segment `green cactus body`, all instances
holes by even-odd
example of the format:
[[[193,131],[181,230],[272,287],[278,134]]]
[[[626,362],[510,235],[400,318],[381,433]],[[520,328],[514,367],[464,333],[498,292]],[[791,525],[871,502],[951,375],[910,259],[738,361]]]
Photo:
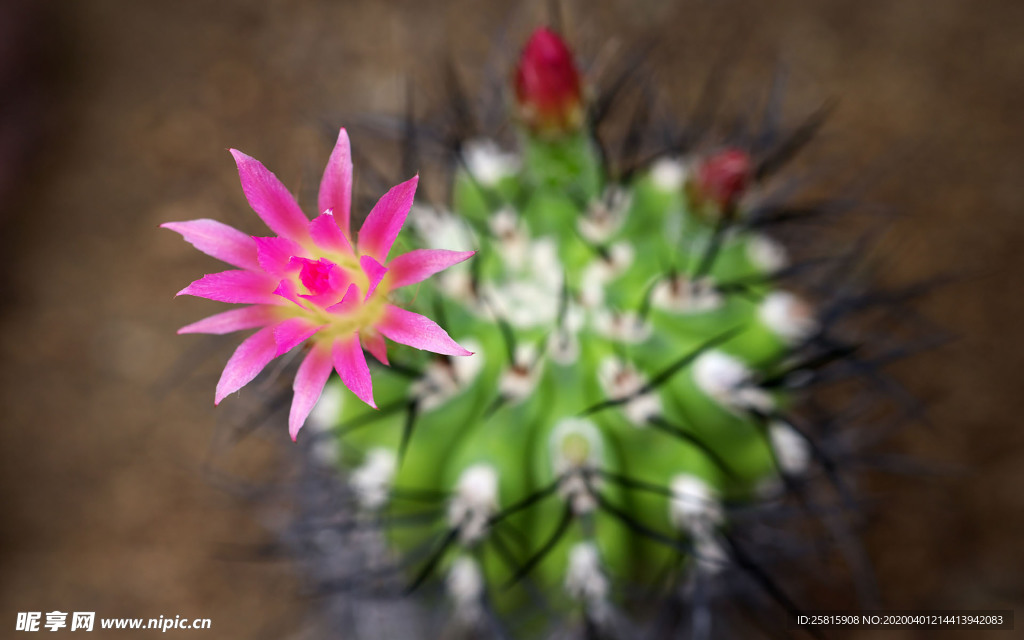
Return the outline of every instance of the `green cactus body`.
[[[451,213],[417,207],[411,217],[423,247],[476,248],[476,257],[413,291],[410,304],[434,311],[454,338],[476,354],[467,358],[435,358],[405,347],[390,355],[403,370],[383,368],[373,376],[380,411],[372,411],[339,384],[344,400],[335,421],[344,466],[355,477],[373,454],[396,462],[376,480],[395,491],[386,501],[363,499],[364,507],[382,514],[387,540],[397,554],[419,553],[420,566],[447,580],[457,609],[481,589],[498,612],[509,616],[529,606],[531,588],[556,609],[594,613],[621,596],[612,585],[649,583],[683,549],[693,549],[690,565],[710,571],[722,554],[717,532],[727,527],[720,502],[753,500],[761,484],[779,476],[767,422],[788,397],[753,385],[752,376],[777,373],[791,343],[814,327],[797,300],[764,278],[782,264],[778,248],[754,233],[716,229],[724,215],[744,215],[693,198],[687,173],[696,160],[660,159],[625,183],[612,182],[592,140],[583,131],[544,140],[525,131],[519,157],[486,144],[455,175]],[[426,508],[402,492],[443,494],[442,512],[427,526],[398,525]],[[742,295],[728,295],[719,285],[749,281]]]

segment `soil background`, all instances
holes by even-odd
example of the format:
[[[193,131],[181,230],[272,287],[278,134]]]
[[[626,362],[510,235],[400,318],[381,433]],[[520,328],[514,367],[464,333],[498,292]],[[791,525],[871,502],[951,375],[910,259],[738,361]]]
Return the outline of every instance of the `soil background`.
[[[495,46],[508,60],[546,12],[545,3],[317,1],[36,2],[9,0],[0,11],[0,626],[12,633],[17,611],[96,611],[99,616],[211,618],[216,638],[283,638],[300,626],[310,605],[287,561],[246,561],[233,550],[264,540],[279,516],[252,507],[226,477],[261,478],[290,447],[283,423],[278,434],[225,445],[223,423],[236,418],[247,394],[213,409],[213,385],[232,344],[176,335],[174,330],[219,308],[214,302],[172,297],[186,283],[217,266],[158,225],[162,221],[212,217],[259,234],[259,223],[244,203],[227,147],[239,148],[265,162],[309,204],[330,145],[329,129],[354,114],[399,112],[410,76],[427,103],[438,96],[438,61],[450,55],[471,79]],[[967,275],[921,303],[921,310],[960,339],[899,367],[898,375],[915,395],[929,400],[933,426],[910,429],[894,447],[957,472],[926,478],[891,477],[877,486],[881,502],[866,540],[889,608],[911,609],[1024,608],[1024,390],[1021,386],[1024,249],[1024,3],[939,0],[632,2],[566,2],[566,32],[582,52],[593,55],[645,42],[667,103],[687,105],[715,60],[726,59],[741,102],[747,85],[758,95],[780,62],[791,72],[787,112],[794,120],[832,97],[839,104],[814,152],[831,170],[879,172],[871,195],[903,213],[886,237],[886,280],[904,282],[953,268]],[[915,638],[936,635],[902,631],[856,637]]]

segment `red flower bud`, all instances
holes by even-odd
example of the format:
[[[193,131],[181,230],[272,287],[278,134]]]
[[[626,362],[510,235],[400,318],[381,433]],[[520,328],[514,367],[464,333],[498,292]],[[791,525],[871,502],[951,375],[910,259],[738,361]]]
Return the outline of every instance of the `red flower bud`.
[[[563,40],[553,31],[542,27],[534,31],[524,48],[515,72],[515,93],[522,119],[533,132],[556,135],[578,129],[583,124],[583,113],[580,76],[571,52]]]
[[[712,202],[723,209],[733,206],[748,187],[752,177],[752,161],[748,152],[738,149],[726,149],[706,159],[698,168],[693,186],[695,195],[699,200]]]

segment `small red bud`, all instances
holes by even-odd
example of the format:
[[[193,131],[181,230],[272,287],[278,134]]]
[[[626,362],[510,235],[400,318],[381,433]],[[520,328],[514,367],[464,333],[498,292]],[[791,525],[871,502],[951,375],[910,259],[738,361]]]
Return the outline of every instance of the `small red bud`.
[[[582,93],[580,76],[571,52],[563,40],[554,31],[542,27],[534,31],[524,48],[515,72],[514,84],[516,97],[522,119],[534,133],[554,134],[566,133],[578,129],[583,123]]]
[[[753,167],[750,155],[745,151],[733,148],[724,150],[708,158],[698,167],[694,187],[696,196],[703,201],[710,201],[723,209],[733,206],[746,190],[751,180]]]

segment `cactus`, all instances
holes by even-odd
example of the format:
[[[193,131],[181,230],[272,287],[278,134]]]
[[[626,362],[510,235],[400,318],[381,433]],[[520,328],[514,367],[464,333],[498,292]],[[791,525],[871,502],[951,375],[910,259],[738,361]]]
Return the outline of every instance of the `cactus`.
[[[734,536],[734,513],[797,492],[801,477],[817,463],[841,490],[827,454],[792,416],[800,398],[795,391],[817,367],[850,354],[851,347],[824,339],[823,320],[810,302],[781,284],[792,270],[784,248],[755,225],[767,175],[780,158],[738,143],[662,153],[629,172],[614,172],[596,140],[588,89],[566,44],[553,30],[538,29],[527,42],[514,73],[514,117],[520,132],[517,150],[487,138],[459,140],[449,207],[415,204],[409,219],[415,233],[404,238],[412,247],[477,252],[475,257],[402,294],[401,305],[428,313],[474,356],[449,358],[402,347],[390,354],[392,366],[373,372],[378,410],[370,409],[338,381],[330,381],[308,424],[318,451],[333,450],[344,492],[352,501],[349,525],[377,537],[376,561],[361,560],[344,588],[407,594],[439,584],[458,628],[494,628],[514,636],[537,637],[563,623],[593,629],[635,629],[628,613],[655,610],[653,603],[689,599],[736,565],[790,615],[797,610],[789,597]],[[707,621],[693,615],[694,635],[708,633]]]
[[[839,320],[879,304],[894,308],[916,289],[867,295],[845,276],[803,291],[792,285],[820,259],[791,260],[782,244],[764,233],[770,223],[844,208],[845,202],[788,209],[771,177],[809,140],[822,120],[820,112],[788,135],[780,135],[772,115],[758,134],[734,136],[716,144],[679,134],[633,165],[612,160],[598,131],[611,94],[595,95],[561,36],[543,27],[531,35],[512,74],[511,103],[519,144],[502,146],[495,137],[446,135],[455,161],[445,206],[427,204],[412,177],[390,190],[371,210],[358,235],[351,233],[352,159],[347,131],[341,129],[320,185],[319,216],[309,222],[285,187],[261,163],[233,149],[247,200],[279,238],[253,238],[212,220],[166,223],[196,247],[241,269],[205,276],[180,293],[250,305],[201,320],[181,332],[223,333],[260,327],[232,356],[217,387],[217,402],[252,380],[272,359],[309,342],[295,379],[288,430],[308,455],[295,525],[283,538],[313,560],[306,565],[321,589],[345,592],[343,619],[357,638],[372,616],[373,637],[437,636],[436,616],[405,595],[439,590],[447,601],[441,625],[450,630],[503,637],[559,637],[567,627],[598,637],[712,637],[722,629],[750,636],[732,617],[713,624],[708,614],[723,591],[736,603],[765,602],[791,618],[800,610],[769,558],[800,554],[799,538],[778,539],[775,525],[795,512],[817,522],[841,549],[864,603],[873,603],[874,589],[845,517],[856,504],[839,458],[854,459],[838,423],[872,413],[880,403],[856,393],[815,396],[816,384],[858,375],[895,396],[908,416],[919,410],[878,368],[909,351],[873,332],[871,350],[836,328]],[[643,148],[642,115],[626,134],[622,150]],[[411,113],[403,125],[408,149],[420,142]],[[876,443],[888,433],[881,427],[859,439]],[[831,272],[849,269],[856,246]],[[387,261],[392,247],[409,252]]]

